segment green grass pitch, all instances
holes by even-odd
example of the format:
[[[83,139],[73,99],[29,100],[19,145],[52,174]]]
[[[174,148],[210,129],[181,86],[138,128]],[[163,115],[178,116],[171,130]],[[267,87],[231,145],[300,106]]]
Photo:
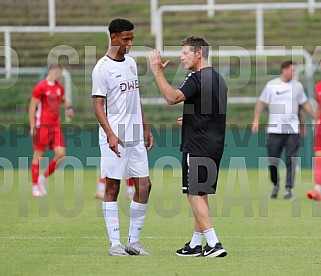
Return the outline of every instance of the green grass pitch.
[[[221,169],[217,194],[210,197],[213,224],[220,240],[228,253],[227,257],[218,259],[204,258],[184,258],[175,256],[175,251],[191,238],[193,227],[193,218],[185,197],[181,192],[180,170],[150,170],[153,186],[150,203],[141,239],[147,249],[154,253],[154,256],[146,257],[135,256],[125,257],[108,257],[109,244],[104,220],[101,214],[101,203],[92,197],[96,187],[97,175],[96,170],[65,170],[59,169],[49,180],[49,196],[40,198],[31,197],[28,170],[0,171],[0,257],[0,270],[2,275],[149,275],[203,275],[207,274],[226,275],[319,275],[321,268],[321,203],[309,201],[304,194],[313,186],[311,170],[298,171],[294,192],[299,198],[291,202],[283,200],[283,189],[277,200],[270,200],[269,195],[271,188],[266,171],[251,170]],[[123,182],[119,199],[120,219],[122,243],[125,243],[129,224],[129,201],[125,199]]]

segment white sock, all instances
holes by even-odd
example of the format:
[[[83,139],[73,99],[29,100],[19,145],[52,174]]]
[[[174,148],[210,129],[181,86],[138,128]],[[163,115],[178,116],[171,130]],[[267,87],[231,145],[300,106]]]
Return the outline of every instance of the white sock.
[[[97,185],[97,190],[100,192],[105,192],[105,183],[98,182]]]
[[[201,245],[202,240],[203,236],[203,233],[197,232],[194,231],[194,233],[191,241],[189,246],[192,248],[194,248],[198,245]]]
[[[319,184],[315,184],[315,190],[319,192],[320,194],[321,192],[321,185]]]
[[[218,239],[215,232],[214,228],[210,228],[210,229],[204,231],[204,234],[208,244],[210,247],[214,247],[215,245],[218,241]]]
[[[130,225],[129,230],[127,243],[132,243],[138,241],[140,236],[141,231],[143,226],[146,213],[148,206],[148,204],[136,203],[138,202],[131,201],[130,208]]]
[[[111,246],[111,247],[121,243],[120,242],[120,232],[118,216],[118,206],[117,202],[102,202],[102,209],[104,216]]]
[[[37,185],[32,185],[32,191],[39,191],[39,186]]]

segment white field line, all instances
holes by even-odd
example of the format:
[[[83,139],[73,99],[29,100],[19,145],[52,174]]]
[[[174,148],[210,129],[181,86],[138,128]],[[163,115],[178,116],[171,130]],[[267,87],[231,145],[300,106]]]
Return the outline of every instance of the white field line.
[[[48,236],[44,237],[30,236],[2,236],[4,237],[0,237],[0,240],[37,240],[58,239],[56,240],[63,239],[67,239],[65,240],[72,239],[107,239],[107,237],[103,236],[100,237],[96,236],[73,237],[63,236]],[[321,236],[266,236],[225,236],[221,238],[228,239],[264,239],[268,240],[283,239],[291,239],[320,240]],[[162,236],[150,236],[146,237],[142,237],[142,240],[147,239],[188,239],[191,237],[187,237],[179,236],[181,237],[166,236],[168,237]],[[123,238],[128,238],[127,237],[123,236],[125,237],[120,237]]]

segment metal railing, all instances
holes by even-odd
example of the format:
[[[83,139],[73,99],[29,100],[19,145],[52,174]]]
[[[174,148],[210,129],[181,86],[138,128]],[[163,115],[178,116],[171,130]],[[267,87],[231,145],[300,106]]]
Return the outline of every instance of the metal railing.
[[[316,9],[321,8],[321,3],[316,3],[315,0],[308,0],[307,2],[281,3],[254,3],[246,4],[248,3],[232,4],[218,4],[196,5],[164,5],[159,7],[156,12],[152,16],[151,21],[154,22],[154,28],[151,33],[155,34],[156,44],[156,48],[162,51],[163,47],[163,14],[167,12],[176,12],[199,11],[219,11],[242,10],[256,10],[256,46],[264,47],[264,18],[263,14],[264,10],[275,10],[306,9],[312,14]]]

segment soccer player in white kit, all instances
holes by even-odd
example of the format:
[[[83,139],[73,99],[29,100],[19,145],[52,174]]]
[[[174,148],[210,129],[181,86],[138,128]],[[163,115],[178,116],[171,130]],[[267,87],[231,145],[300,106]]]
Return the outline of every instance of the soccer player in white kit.
[[[111,245],[108,255],[117,256],[140,255],[151,255],[143,246],[139,240],[148,205],[148,201],[151,185],[148,166],[147,151],[152,147],[154,142],[141,106],[139,90],[137,66],[135,60],[127,55],[132,43],[134,36],[133,32],[134,26],[131,22],[125,19],[115,19],[109,23],[109,29],[111,44],[106,55],[97,62],[92,74],[92,80],[93,84],[92,91],[95,113],[99,123],[99,141],[101,153],[101,177],[106,178],[106,190],[102,204],[102,208]],[[118,216],[118,207],[117,200],[120,188],[120,183],[123,178],[130,178],[134,181],[135,191],[130,207],[130,225],[126,247],[120,243],[120,230]]]

